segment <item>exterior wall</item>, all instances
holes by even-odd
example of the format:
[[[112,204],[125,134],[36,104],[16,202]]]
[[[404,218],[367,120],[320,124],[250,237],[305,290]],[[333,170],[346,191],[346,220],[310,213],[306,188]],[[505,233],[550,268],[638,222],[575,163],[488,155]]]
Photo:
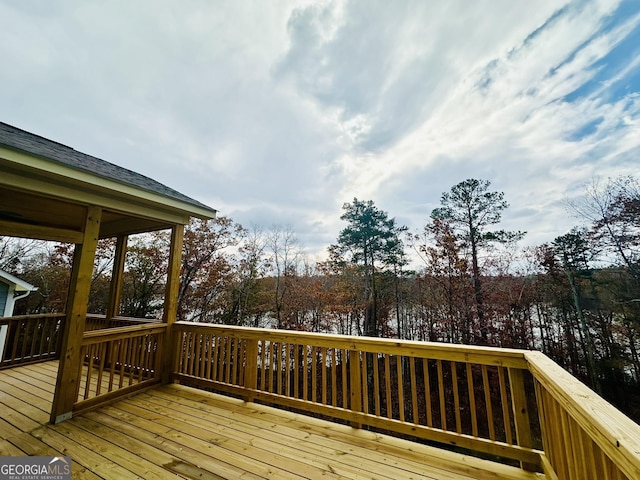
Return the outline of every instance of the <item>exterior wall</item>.
[[[5,316],[11,316],[13,311],[13,303],[9,299],[10,292],[12,294],[11,290],[8,284],[0,281],[0,317]]]
[[[10,296],[13,297],[13,292],[9,285],[1,281],[0,282],[0,317],[7,316],[11,316],[13,311],[13,302],[9,300]],[[0,327],[0,362],[4,357],[4,349],[6,341],[6,336],[8,327],[5,324]]]

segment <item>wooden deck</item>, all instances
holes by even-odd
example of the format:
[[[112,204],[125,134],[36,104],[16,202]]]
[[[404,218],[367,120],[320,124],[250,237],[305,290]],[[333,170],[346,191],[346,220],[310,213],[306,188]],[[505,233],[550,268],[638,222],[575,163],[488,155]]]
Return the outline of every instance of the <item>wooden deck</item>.
[[[234,479],[266,478],[283,479],[319,478],[378,479],[442,479],[446,480],[491,479],[542,479],[543,475],[527,473],[519,469],[301,415],[175,384],[144,391],[126,399],[83,414],[58,425],[47,425],[53,393],[57,361],[0,370],[0,455],[67,455],[73,459],[72,478],[103,479],[145,478]]]

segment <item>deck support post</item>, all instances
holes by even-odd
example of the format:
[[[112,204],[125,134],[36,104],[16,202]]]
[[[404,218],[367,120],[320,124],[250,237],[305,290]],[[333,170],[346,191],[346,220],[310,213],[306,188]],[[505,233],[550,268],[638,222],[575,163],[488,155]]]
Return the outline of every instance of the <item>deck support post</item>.
[[[184,234],[184,225],[174,225],[171,232],[171,236],[170,251],[164,300],[163,322],[167,324],[164,342],[163,343],[164,347],[161,354],[162,358],[160,375],[163,384],[170,384],[173,371],[173,362],[176,357],[175,349],[178,342],[173,341],[173,329],[172,327],[176,320],[178,311],[178,300],[180,285],[180,275]]]
[[[51,423],[58,423],[71,417],[74,404],[77,400],[79,384],[78,385],[79,372],[82,365],[81,348],[85,325],[89,295],[102,213],[101,207],[91,206],[87,208],[83,231],[82,243],[76,244],[74,253],[73,264],[66,310],[66,316],[56,386],[50,419]]]
[[[119,314],[120,304],[122,290],[123,276],[125,263],[128,235],[119,235],[117,239],[114,261],[107,308],[106,317],[107,322]]]

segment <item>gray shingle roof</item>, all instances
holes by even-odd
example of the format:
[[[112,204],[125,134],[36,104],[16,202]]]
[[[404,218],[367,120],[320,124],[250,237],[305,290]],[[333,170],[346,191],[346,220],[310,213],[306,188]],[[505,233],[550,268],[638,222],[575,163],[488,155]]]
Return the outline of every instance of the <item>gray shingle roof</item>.
[[[0,145],[53,161],[107,179],[154,193],[214,212],[213,209],[154,180],[145,176],[95,157],[77,151],[72,148],[7,124],[0,122]]]

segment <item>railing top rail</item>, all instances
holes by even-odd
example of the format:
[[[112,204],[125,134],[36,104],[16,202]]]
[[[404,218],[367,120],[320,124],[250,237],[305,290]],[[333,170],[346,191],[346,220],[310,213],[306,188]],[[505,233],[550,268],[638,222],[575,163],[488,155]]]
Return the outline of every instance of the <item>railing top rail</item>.
[[[139,334],[142,335],[147,334],[164,333],[166,330],[167,324],[161,323],[163,324],[143,325],[137,325],[90,331],[84,333],[82,344],[87,345],[95,343],[100,343],[107,340],[114,340],[120,338],[133,337]]]
[[[605,453],[625,474],[629,478],[640,478],[640,426],[634,422],[541,352],[532,351],[525,354],[530,370],[534,377],[562,406],[567,412]]]
[[[162,323],[162,320],[158,319],[142,318],[123,316],[114,316],[109,320],[115,320],[128,321],[134,323]],[[85,316],[88,318],[95,319],[106,319],[106,315],[102,314],[89,313]]]
[[[20,315],[16,316],[4,317],[0,317],[0,322],[7,322],[25,320],[29,319],[48,318],[61,318],[67,315],[64,313],[42,313],[40,314]]]
[[[136,323],[155,324],[162,323],[162,320],[154,318],[153,319],[149,318],[142,318],[122,316],[115,316],[110,319],[115,320],[122,320],[131,322]]]
[[[210,330],[219,335],[226,335],[258,340],[266,340],[274,342],[292,342],[322,347],[355,350],[366,352],[431,358],[490,365],[501,366],[526,369],[525,350],[463,345],[368,337],[358,337],[335,334],[318,333],[222,325],[187,322],[175,322],[175,328],[189,330]]]

